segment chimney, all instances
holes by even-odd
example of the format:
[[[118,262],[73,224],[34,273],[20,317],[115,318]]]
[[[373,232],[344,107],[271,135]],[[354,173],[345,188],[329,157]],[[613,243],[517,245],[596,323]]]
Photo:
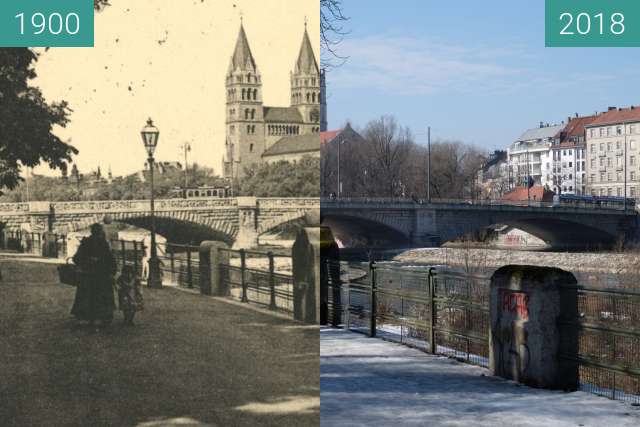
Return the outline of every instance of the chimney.
[[[635,108],[634,104],[633,106],[632,104],[630,107],[631,110],[634,110]]]
[[[567,124],[569,124],[571,120],[571,117],[568,117],[567,120]]]
[[[608,106],[608,111],[611,111],[616,109],[616,107],[614,106],[610,106],[609,108]]]
[[[577,118],[579,117],[579,116],[577,112],[575,114],[576,119]]]
[[[539,125],[541,129],[542,128],[544,127],[544,124],[541,120]]]

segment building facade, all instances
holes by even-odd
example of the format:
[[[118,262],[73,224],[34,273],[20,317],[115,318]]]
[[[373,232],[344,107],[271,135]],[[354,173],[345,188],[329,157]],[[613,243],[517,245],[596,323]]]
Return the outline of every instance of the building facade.
[[[250,168],[263,162],[263,154],[282,139],[304,135],[315,134],[319,153],[320,112],[320,73],[317,61],[305,26],[302,43],[294,68],[290,75],[290,106],[284,107],[264,106],[263,101],[262,82],[260,72],[252,54],[244,28],[241,24],[234,52],[231,58],[226,80],[226,146],[223,164],[224,177],[233,179],[242,178],[245,168]]]
[[[639,196],[640,184],[639,180],[640,174],[640,109],[634,106],[627,108],[619,108],[611,107],[586,126],[586,135],[587,157],[586,162],[587,194],[602,196],[620,196],[635,197]]]
[[[510,188],[529,185],[529,177],[531,177],[533,185],[538,185],[551,187],[550,183],[552,163],[550,149],[556,139],[557,134],[564,128],[564,125],[552,125],[540,123],[540,127],[527,130],[515,141],[511,145],[508,150],[508,179]]]

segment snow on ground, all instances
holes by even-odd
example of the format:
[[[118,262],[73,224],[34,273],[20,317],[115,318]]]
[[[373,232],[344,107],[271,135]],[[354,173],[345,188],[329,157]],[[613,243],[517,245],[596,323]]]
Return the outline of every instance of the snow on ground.
[[[640,425],[640,408],[583,392],[568,393],[530,388],[494,377],[489,377],[486,369],[464,364],[444,357],[433,356],[412,348],[346,331],[326,328],[321,330],[321,426],[334,427],[418,426],[511,427],[529,426],[534,427],[611,427]]]

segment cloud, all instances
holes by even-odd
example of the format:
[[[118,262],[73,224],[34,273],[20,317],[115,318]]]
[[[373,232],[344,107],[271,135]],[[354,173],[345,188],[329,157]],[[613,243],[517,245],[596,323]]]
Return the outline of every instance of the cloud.
[[[371,89],[404,96],[430,94],[439,92],[476,95],[509,94],[536,89],[557,90],[568,85],[602,84],[611,80],[612,76],[586,72],[576,69],[558,78],[541,55],[520,45],[497,47],[477,45],[458,46],[436,39],[388,35],[377,35],[356,39],[345,39],[340,47],[341,52],[350,58],[343,66],[330,70],[331,86],[337,89]]]

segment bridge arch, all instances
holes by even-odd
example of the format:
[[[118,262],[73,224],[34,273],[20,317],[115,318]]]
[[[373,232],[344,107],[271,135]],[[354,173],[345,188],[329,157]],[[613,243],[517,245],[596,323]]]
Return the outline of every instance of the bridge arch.
[[[330,215],[323,215],[321,221],[322,225],[327,226],[331,229],[334,236],[342,247],[355,248],[363,248],[408,247],[411,243],[410,235],[403,231],[371,218],[363,218],[359,215],[347,214],[334,214]]]

